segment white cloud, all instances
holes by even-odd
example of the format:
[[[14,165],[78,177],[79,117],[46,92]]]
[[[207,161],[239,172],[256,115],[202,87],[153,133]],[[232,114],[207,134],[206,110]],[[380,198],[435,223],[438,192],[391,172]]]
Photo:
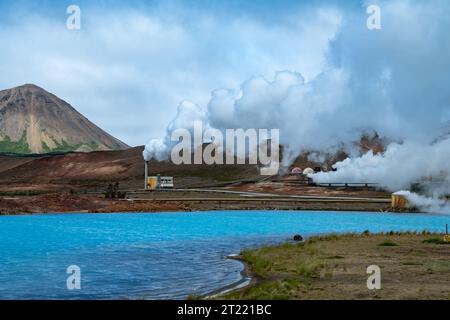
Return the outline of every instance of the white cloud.
[[[324,63],[323,72],[311,77],[292,71],[277,72],[274,77],[253,76],[239,86],[215,91],[208,105],[208,124],[218,129],[233,128],[255,128],[280,129],[280,141],[285,147],[285,164],[304,151],[318,151],[324,153],[332,153],[344,145],[349,147],[366,131],[375,130],[382,136],[394,141],[383,155],[369,153],[359,158],[350,158],[337,165],[337,172],[317,174],[312,177],[318,182],[376,182],[394,192],[426,177],[441,179],[449,186],[449,173],[450,139],[442,139],[449,132],[450,84],[448,72],[450,68],[450,41],[447,34],[450,29],[450,16],[444,13],[450,6],[448,2],[421,2],[396,0],[379,2],[382,9],[382,30],[372,32],[366,28],[365,11],[352,11],[345,14],[342,25],[328,53],[328,63]],[[448,187],[438,190],[434,187],[432,192],[443,194],[448,193]]]
[[[34,83],[61,97],[94,122],[112,134],[132,145],[143,144],[153,137],[161,137],[181,100],[189,100],[205,108],[213,88],[237,86],[241,80],[256,75],[272,76],[276,70],[292,69],[301,70],[306,78],[312,78],[322,70],[326,61],[325,56],[329,39],[333,38],[340,22],[340,13],[336,10],[323,8],[292,12],[283,19],[283,23],[268,23],[256,16],[224,15],[209,10],[191,9],[178,5],[163,6],[141,11],[124,7],[108,9],[82,6],[82,26],[80,31],[70,31],[65,28],[66,10],[61,10],[61,16],[26,13],[21,20],[0,22],[0,38],[3,44],[0,54],[0,88],[7,88],[26,83]]]

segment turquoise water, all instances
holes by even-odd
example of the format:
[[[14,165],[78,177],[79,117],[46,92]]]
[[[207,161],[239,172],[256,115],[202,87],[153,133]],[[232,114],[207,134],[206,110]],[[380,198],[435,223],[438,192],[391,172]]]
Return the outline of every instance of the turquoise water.
[[[309,235],[319,233],[361,231],[420,230],[443,231],[450,218],[444,215],[363,213],[307,212],[220,211],[200,213],[116,214],[53,214],[26,216],[0,216],[0,299],[180,299],[192,294],[204,294],[240,280],[241,263],[225,258],[226,255],[237,253],[243,248],[282,242],[296,234]],[[66,268],[71,265],[78,265],[81,269],[81,290],[68,290],[66,286]]]

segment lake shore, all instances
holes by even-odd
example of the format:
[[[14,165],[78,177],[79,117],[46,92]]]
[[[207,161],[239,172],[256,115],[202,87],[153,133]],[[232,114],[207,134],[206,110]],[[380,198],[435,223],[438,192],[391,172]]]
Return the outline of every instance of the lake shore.
[[[252,196],[230,193],[190,191],[184,192],[168,192],[156,194],[146,194],[147,198],[143,198],[139,194],[139,198],[117,199],[107,199],[99,195],[60,193],[48,193],[31,195],[9,196],[0,197],[0,215],[13,215],[43,213],[69,213],[78,212],[101,213],[130,212],[181,212],[227,210],[299,210],[306,211],[310,210],[323,211],[364,211],[377,212],[390,210],[390,198],[372,198],[364,197],[358,198],[354,196],[340,197],[325,196],[321,197],[315,196],[280,196],[264,195]]]
[[[338,300],[345,299],[417,299],[421,300],[436,299],[450,299],[450,244],[442,242],[442,234],[424,232],[420,233],[412,232],[403,233],[389,232],[391,233],[372,234],[368,233],[358,234],[328,235],[312,237],[302,243],[289,242],[284,244],[243,251],[239,258],[246,266],[246,276],[251,276],[252,281],[247,287],[213,298],[228,299],[257,299],[293,300],[326,299]],[[376,265],[381,268],[381,290],[371,290],[367,289],[367,266]]]
[[[207,299],[212,299],[219,298],[224,295],[247,287],[250,285],[256,284],[257,279],[253,275],[250,268],[249,264],[245,261],[238,255],[232,255],[225,257],[228,259],[235,260],[242,264],[243,268],[240,273],[241,279],[228,285],[221,287],[210,292],[204,295],[198,296],[189,296],[186,298],[190,300]]]
[[[258,264],[248,264],[249,268],[243,268],[239,262],[223,258],[247,249],[284,243],[298,233],[306,237],[333,232],[344,233],[353,230],[360,232],[368,229],[374,232],[389,230],[405,231],[420,228],[439,232],[449,220],[446,215],[335,212],[249,211],[211,211],[199,213],[168,213],[92,214],[32,215],[17,217],[1,217],[0,239],[3,244],[2,259],[9,266],[0,275],[0,282],[6,283],[2,290],[2,298],[17,299],[34,297],[38,299],[142,299],[185,299],[189,294],[193,297],[213,293],[246,285],[247,271],[253,272],[252,281],[259,281]],[[85,283],[82,291],[68,291],[61,284],[61,275],[65,275],[68,263],[83,266],[84,274],[91,272],[93,282]],[[326,258],[352,257],[356,253],[365,252],[365,246],[359,246],[356,251],[345,246],[339,252],[327,253]],[[29,281],[35,285],[24,288],[23,274],[29,275]],[[42,266],[46,272],[36,273],[36,266]],[[400,243],[398,247],[382,247],[386,249],[404,248]],[[264,284],[264,278],[257,285]],[[42,256],[46,257],[43,266]],[[117,279],[129,279],[124,282]],[[42,281],[43,274],[47,277]]]

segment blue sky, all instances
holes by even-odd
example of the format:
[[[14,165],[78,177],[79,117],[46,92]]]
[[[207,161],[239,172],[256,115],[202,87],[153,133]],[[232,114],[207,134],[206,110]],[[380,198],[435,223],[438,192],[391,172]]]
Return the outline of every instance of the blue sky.
[[[12,46],[0,53],[0,88],[7,88],[29,82],[35,83],[66,100],[95,123],[119,138],[132,145],[144,144],[150,139],[164,134],[165,126],[173,116],[179,103],[186,99],[205,106],[212,90],[222,87],[234,87],[250,76],[261,74],[269,76],[280,69],[309,69],[303,71],[312,75],[318,72],[326,45],[338,22],[331,4],[328,12],[318,13],[310,4],[290,1],[95,1],[1,1],[0,36]],[[65,28],[68,4],[78,4],[82,10],[81,31],[70,31]],[[317,35],[317,41],[307,34],[308,24],[313,24]],[[307,42],[315,42],[312,49],[306,49]]]
[[[242,0],[126,1],[0,1],[0,38],[3,44],[0,53],[0,88],[7,88],[27,83],[34,83],[66,100],[96,124],[130,145],[141,145],[153,138],[163,137],[168,123],[172,120],[180,103],[187,100],[205,108],[210,100],[212,91],[221,88],[237,88],[249,78],[260,75],[270,79],[279,71],[286,70],[300,72],[307,82],[329,69],[331,63],[340,63],[351,57],[362,71],[370,58],[367,50],[360,49],[370,46],[362,41],[353,52],[354,28],[364,30],[367,1],[246,1]],[[81,7],[81,30],[71,31],[65,27],[67,16],[66,9],[72,3]],[[421,28],[435,18],[432,11],[416,28]],[[437,55],[439,50],[430,41],[431,52],[427,57]],[[405,0],[407,10],[419,2]],[[364,58],[352,57],[359,52],[365,52]],[[414,46],[419,39],[411,39],[410,45]],[[440,6],[448,6],[442,1],[435,1]],[[342,36],[343,29],[352,36]],[[351,49],[337,48],[346,45]],[[375,56],[376,61],[384,60]]]

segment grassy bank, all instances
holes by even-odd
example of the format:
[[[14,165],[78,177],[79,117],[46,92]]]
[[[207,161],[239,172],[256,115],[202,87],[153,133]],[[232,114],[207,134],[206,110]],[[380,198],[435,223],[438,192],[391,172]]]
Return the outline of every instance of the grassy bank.
[[[278,246],[261,248],[242,252],[242,259],[248,266],[255,280],[250,286],[221,297],[227,299],[450,299],[450,245],[442,242],[442,235],[423,232],[372,234],[367,232],[360,234],[330,235],[310,238],[305,243],[288,243]],[[366,283],[369,276],[366,272],[369,265],[378,265],[381,269],[381,290],[368,290]]]

